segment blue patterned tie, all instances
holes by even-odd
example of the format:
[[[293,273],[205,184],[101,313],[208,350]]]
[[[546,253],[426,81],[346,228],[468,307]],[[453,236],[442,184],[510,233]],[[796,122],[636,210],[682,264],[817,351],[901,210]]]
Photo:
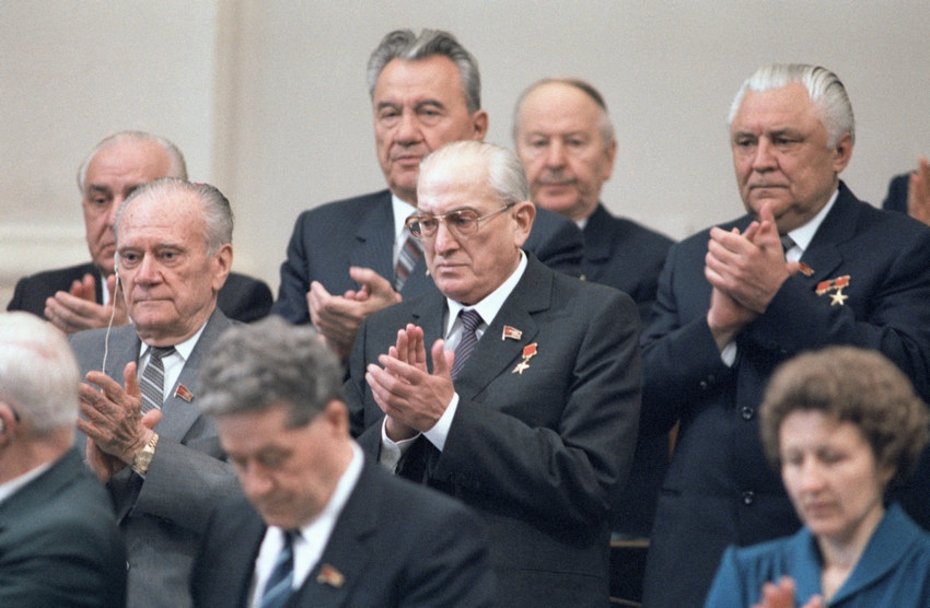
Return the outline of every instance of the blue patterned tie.
[[[284,532],[284,544],[278,556],[273,570],[267,582],[261,599],[260,608],[282,608],[287,602],[292,592],[292,588],[294,572],[293,553],[293,543],[299,532],[290,530]]]
[[[460,342],[455,349],[455,355],[453,365],[451,372],[451,376],[454,380],[461,371],[470,356],[476,345],[478,340],[476,331],[482,322],[481,315],[474,310],[468,310],[462,309],[459,313],[463,326]]]
[[[164,402],[164,370],[163,357],[169,356],[175,352],[175,347],[151,347],[148,363],[143,371],[140,383],[140,389],[142,396],[142,405],[141,410],[143,414],[153,409],[161,409]]]

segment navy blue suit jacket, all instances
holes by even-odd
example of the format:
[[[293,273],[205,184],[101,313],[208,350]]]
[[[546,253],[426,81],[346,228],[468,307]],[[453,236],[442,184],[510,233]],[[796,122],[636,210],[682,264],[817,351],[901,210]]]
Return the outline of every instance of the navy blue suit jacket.
[[[21,278],[16,284],[13,297],[7,306],[8,311],[20,310],[29,312],[44,318],[45,301],[59,291],[69,291],[73,282],[82,279],[86,274],[90,274],[95,278],[96,302],[101,304],[103,283],[98,269],[91,263],[39,273],[28,277]],[[265,317],[270,311],[273,300],[271,291],[265,282],[237,273],[230,273],[225,284],[217,296],[217,306],[231,319],[243,322],[250,322]]]
[[[489,523],[492,558],[504,606],[563,607],[606,606],[608,599],[608,516],[628,473],[636,439],[641,381],[638,316],[631,298],[617,290],[556,273],[528,254],[526,271],[478,343],[453,384],[460,398],[442,453],[421,436],[409,450],[418,455],[422,482],[458,498],[481,513]],[[427,350],[442,333],[447,302],[438,289],[374,313],[362,324],[350,360],[350,376],[345,388],[355,432],[369,457],[379,458],[382,415],[364,379],[365,367],[396,342],[396,331],[411,322],[423,328]],[[536,354],[520,374],[515,368],[534,345]],[[522,332],[518,339],[503,338],[505,325]],[[405,453],[405,465],[419,464]]]
[[[287,608],[436,608],[440,607],[485,608],[496,606],[496,586],[488,562],[487,539],[482,522],[462,505],[441,495],[393,477],[379,469],[379,465],[366,463],[357,484],[345,505],[318,563],[288,602]],[[203,540],[191,581],[191,592],[196,608],[248,608],[255,563],[266,529],[264,522],[242,494],[224,500],[215,511]],[[317,580],[324,564],[343,575],[344,584],[338,586]]]
[[[350,266],[368,267],[392,282],[394,273],[393,252],[395,233],[390,190],[384,191],[330,203],[302,212],[298,218],[287,249],[287,260],[282,264],[279,294],[272,311],[293,323],[303,324],[311,322],[306,297],[312,281],[319,281],[330,293],[339,294],[359,288],[349,275]],[[524,246],[525,250],[534,252],[539,259],[554,269],[576,276],[580,276],[583,245],[581,233],[572,222],[556,214],[537,207],[537,215],[531,233]],[[405,299],[436,289],[432,280],[426,273],[425,259],[420,258],[400,292]]]
[[[647,322],[656,297],[659,277],[672,240],[633,221],[611,215],[600,202],[582,230],[585,247],[581,273],[586,280],[614,287],[630,295],[637,304],[643,325]],[[659,490],[668,465],[669,442],[667,434],[642,436],[638,439],[629,479],[612,516],[612,530],[628,536],[647,537],[651,530]]]
[[[680,417],[681,423],[677,444],[659,501],[647,565],[644,606],[700,606],[726,545],[743,546],[793,533],[800,526],[779,479],[764,457],[759,436],[757,410],[765,384],[776,365],[798,353],[838,343],[880,350],[906,372],[926,400],[930,390],[930,229],[908,217],[882,211],[858,200],[841,181],[838,198],[801,258],[813,271],[810,277],[799,273],[786,281],[763,314],[737,337],[738,357],[732,369],[724,364],[706,321],[712,287],[703,276],[709,231],[704,231],[672,247],[661,277],[655,315],[643,336],[644,376],[642,426],[645,433],[665,433]],[[844,305],[835,304],[830,292],[816,293],[823,281],[849,276]],[[752,219],[746,216],[722,227],[744,230]]]

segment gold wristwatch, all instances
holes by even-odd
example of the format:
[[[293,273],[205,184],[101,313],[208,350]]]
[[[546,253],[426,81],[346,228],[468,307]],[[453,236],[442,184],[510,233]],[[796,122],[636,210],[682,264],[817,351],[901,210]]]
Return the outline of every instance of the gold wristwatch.
[[[153,433],[152,437],[145,447],[134,456],[131,466],[132,470],[138,474],[144,476],[147,472],[154,456],[156,447],[160,437],[157,433]]]

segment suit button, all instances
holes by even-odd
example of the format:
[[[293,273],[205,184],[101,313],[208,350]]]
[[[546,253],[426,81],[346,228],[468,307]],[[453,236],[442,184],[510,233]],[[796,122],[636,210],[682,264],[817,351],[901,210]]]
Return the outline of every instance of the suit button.
[[[747,406],[743,406],[741,409],[741,415],[743,419],[748,421],[753,419],[755,412],[754,408]]]
[[[742,501],[744,505],[749,506],[753,504],[755,499],[755,495],[753,491],[748,490],[743,492],[742,493]]]

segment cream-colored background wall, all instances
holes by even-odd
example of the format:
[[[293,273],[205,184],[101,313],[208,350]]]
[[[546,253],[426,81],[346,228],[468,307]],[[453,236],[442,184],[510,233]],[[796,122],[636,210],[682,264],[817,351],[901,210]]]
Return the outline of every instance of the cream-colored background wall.
[[[891,175],[913,168],[918,154],[930,154],[930,13],[924,0],[880,1],[727,1],[689,2],[477,0],[299,2],[243,0],[50,2],[2,0],[0,10],[0,302],[8,299],[12,281],[24,274],[86,259],[74,172],[88,149],[107,133],[126,128],[148,129],[173,139],[186,154],[192,179],[216,183],[230,198],[237,214],[235,268],[264,278],[276,291],[278,270],[296,216],[303,208],[384,187],[375,156],[364,68],[370,52],[386,31],[399,27],[449,29],[477,56],[482,72],[483,104],[492,117],[488,140],[509,146],[513,99],[531,81],[549,75],[575,75],[589,80],[604,92],[621,141],[615,174],[602,195],[609,207],[678,238],[740,213],[724,126],[728,105],[740,82],[760,64],[777,60],[821,63],[837,72],[849,88],[858,122],[857,149],[844,177],[859,196],[879,204]]]

